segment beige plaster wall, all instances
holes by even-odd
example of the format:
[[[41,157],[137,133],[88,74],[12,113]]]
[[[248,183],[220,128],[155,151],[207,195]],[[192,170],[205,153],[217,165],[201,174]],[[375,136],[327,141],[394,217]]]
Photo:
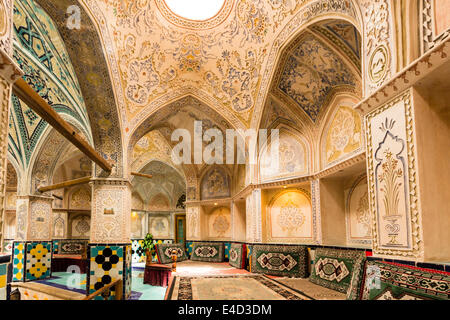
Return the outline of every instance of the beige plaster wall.
[[[323,245],[332,245],[336,246],[340,245],[345,246],[346,244],[345,199],[344,195],[345,183],[342,179],[334,178],[320,180],[320,195],[321,213],[322,233]]]
[[[428,92],[433,98],[427,97],[413,89],[413,100],[416,123],[416,134],[420,191],[420,199],[422,210],[425,261],[450,262],[450,207],[449,202],[450,194],[450,117],[447,110],[448,104],[444,94],[437,92]]]

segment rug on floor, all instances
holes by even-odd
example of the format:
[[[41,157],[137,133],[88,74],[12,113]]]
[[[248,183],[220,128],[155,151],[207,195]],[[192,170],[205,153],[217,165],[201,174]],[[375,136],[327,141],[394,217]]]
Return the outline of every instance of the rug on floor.
[[[245,265],[246,251],[246,245],[244,244],[233,243],[230,245],[229,254],[229,264],[234,267],[240,269],[245,269],[246,263]]]
[[[314,284],[307,279],[291,278],[276,278],[274,280],[283,284],[293,289],[297,290],[314,299],[315,300],[346,300],[346,295],[337,291]]]
[[[224,243],[217,243],[199,242],[194,244],[191,256],[192,261],[215,262],[219,263],[224,261]]]
[[[443,272],[425,269],[385,262],[377,261],[368,261],[365,274],[364,285],[362,295],[362,300],[427,300],[431,299],[436,300],[449,300],[450,296],[450,273]]]
[[[289,246],[267,245],[252,245],[251,266],[251,272],[280,276],[300,278],[306,278],[308,274],[307,271],[307,248],[304,246]]]
[[[290,288],[261,275],[252,275],[248,276],[220,276],[198,277],[175,277],[168,295],[168,300],[311,300],[307,296]]]
[[[158,261],[158,263],[163,264],[168,264],[172,263],[172,254],[173,250],[177,250],[177,262],[181,262],[186,260],[188,259],[186,253],[185,248],[183,243],[167,244],[169,243],[161,243],[163,244],[158,244],[156,245],[156,249]]]
[[[324,287],[332,289],[345,294],[348,292],[354,273],[359,275],[363,272],[364,264],[366,257],[363,251],[322,248],[315,249],[315,260],[310,279],[311,282]],[[357,289],[360,285],[361,281],[355,280],[355,284],[351,287]],[[353,297],[349,297],[350,300]]]

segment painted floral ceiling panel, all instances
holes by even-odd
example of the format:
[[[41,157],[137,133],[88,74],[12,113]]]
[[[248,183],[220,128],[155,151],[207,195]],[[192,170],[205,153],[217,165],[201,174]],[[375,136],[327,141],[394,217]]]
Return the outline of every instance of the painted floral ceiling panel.
[[[278,85],[279,90],[291,98],[311,119],[314,123],[316,121],[322,108],[334,89],[344,86],[355,87],[358,83],[356,78],[352,71],[340,57],[329,47],[312,34],[308,34],[297,41],[298,45],[291,49],[282,68],[282,73]]]
[[[124,115],[124,126],[132,132],[145,119],[141,114],[149,114],[143,110],[153,110],[180,97],[178,92],[185,92],[214,101],[214,108],[222,114],[233,112],[245,126],[249,126],[256,106],[261,109],[263,103],[258,95],[268,89],[263,75],[273,67],[273,54],[277,54],[281,43],[274,40],[279,38],[286,39],[286,34],[292,34],[301,27],[303,23],[317,16],[329,12],[337,12],[357,21],[355,10],[351,1],[321,0],[304,0],[300,1],[280,0],[225,0],[222,8],[214,18],[199,22],[179,17],[167,11],[167,6],[164,0],[142,0],[138,1],[124,0],[81,0],[101,26],[110,62],[117,63],[117,73],[112,76],[120,82],[116,84],[119,100],[119,105]]]

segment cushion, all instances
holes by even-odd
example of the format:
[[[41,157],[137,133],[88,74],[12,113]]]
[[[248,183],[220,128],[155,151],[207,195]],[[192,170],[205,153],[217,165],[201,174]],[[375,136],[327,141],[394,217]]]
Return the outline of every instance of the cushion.
[[[199,243],[194,243],[192,252],[191,256],[191,260],[193,261],[214,262],[219,263],[224,261],[224,243],[219,243],[197,242]]]
[[[177,262],[179,262],[184,261],[188,259],[186,255],[185,249],[183,243],[177,243],[173,244],[157,244],[156,247],[156,251],[158,263],[163,264],[167,264],[172,263],[172,251],[175,250],[177,251]]]
[[[244,244],[232,243],[229,250],[229,264],[234,267],[239,269],[243,269],[245,268],[246,260],[245,261],[246,255],[246,245]]]
[[[361,251],[321,248],[315,249],[315,260],[310,279],[311,282],[324,287],[335,290],[342,293],[347,293],[349,289],[354,271],[359,274],[364,267],[365,253]]]
[[[363,280],[362,300],[449,300],[450,290],[450,273],[446,272],[426,269],[386,262],[376,261],[367,261],[364,282]]]
[[[251,272],[279,276],[301,278],[306,278],[308,274],[307,271],[307,248],[304,246],[291,246],[269,245],[252,245],[251,266]]]
[[[81,255],[85,253],[87,253],[88,240],[59,240],[58,250],[58,254],[63,255]]]

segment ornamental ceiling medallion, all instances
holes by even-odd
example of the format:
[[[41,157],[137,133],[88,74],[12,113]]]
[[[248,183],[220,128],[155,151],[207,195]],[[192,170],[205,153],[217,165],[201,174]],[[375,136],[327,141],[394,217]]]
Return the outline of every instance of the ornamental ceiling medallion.
[[[166,2],[165,0],[154,0],[160,12],[169,22],[178,27],[194,30],[204,30],[213,28],[218,26],[227,19],[231,12],[234,4],[234,0],[216,0],[224,3],[217,13],[211,17],[207,19],[203,20],[196,20],[187,18],[175,13]]]

